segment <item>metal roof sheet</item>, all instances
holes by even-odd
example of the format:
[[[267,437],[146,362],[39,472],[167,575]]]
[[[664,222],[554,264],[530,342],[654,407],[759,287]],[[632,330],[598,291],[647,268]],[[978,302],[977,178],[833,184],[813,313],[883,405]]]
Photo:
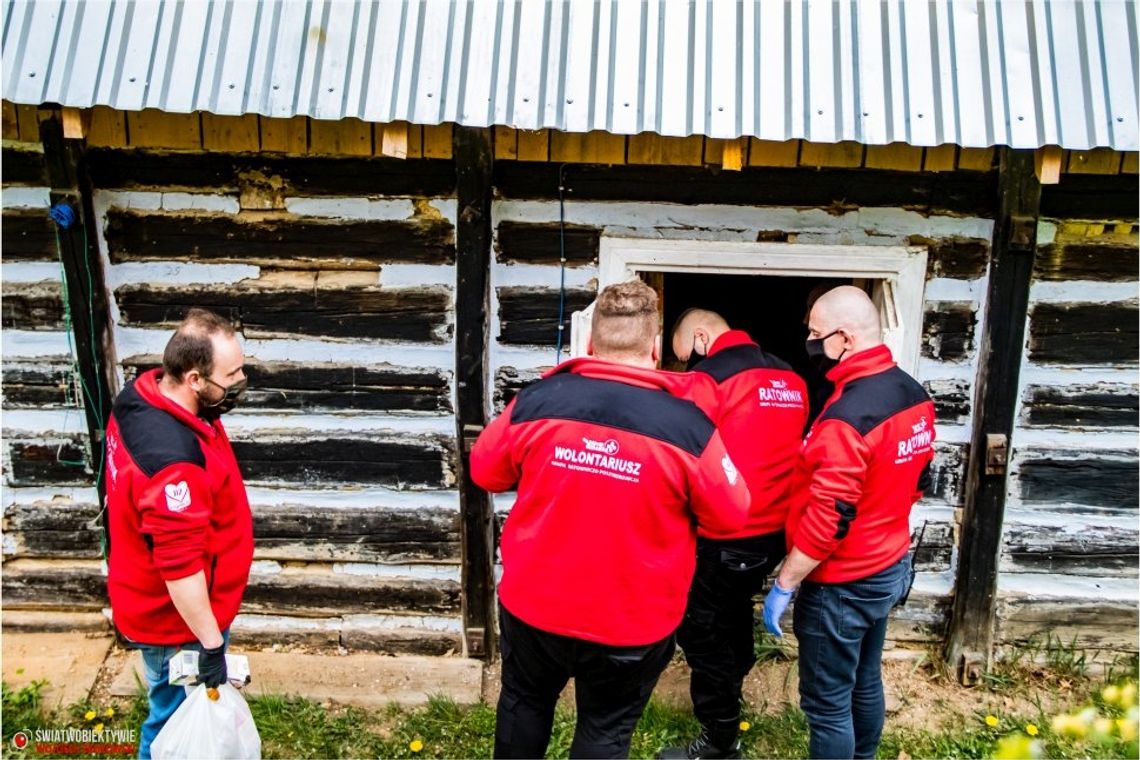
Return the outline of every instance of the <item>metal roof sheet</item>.
[[[1127,0],[948,0],[355,0],[4,0],[3,97],[21,104],[56,102],[67,106],[263,115],[469,125],[683,135],[883,144],[990,146],[1138,149],[1138,4]]]

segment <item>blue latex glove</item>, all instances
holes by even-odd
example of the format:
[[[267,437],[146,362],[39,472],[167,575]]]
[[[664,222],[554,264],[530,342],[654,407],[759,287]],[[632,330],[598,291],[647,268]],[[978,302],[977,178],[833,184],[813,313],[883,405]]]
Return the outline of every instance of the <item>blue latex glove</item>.
[[[784,590],[775,580],[771,589],[765,600],[763,611],[763,619],[768,632],[778,637],[782,637],[782,631],[779,625],[780,619],[786,610],[793,596],[794,590]]]

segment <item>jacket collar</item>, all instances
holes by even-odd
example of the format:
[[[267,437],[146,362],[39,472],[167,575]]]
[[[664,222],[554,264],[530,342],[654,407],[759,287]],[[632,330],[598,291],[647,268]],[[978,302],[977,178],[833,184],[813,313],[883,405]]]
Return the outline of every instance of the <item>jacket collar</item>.
[[[162,375],[162,368],[156,368],[139,375],[135,381],[135,389],[147,403],[168,413],[184,425],[200,435],[207,437],[214,437],[219,433],[214,425],[199,417],[167,397],[161,392],[159,385]],[[220,425],[220,421],[214,424]]]
[[[837,388],[842,385],[853,380],[879,373],[897,366],[888,346],[884,344],[880,345],[855,353],[832,369],[827,374],[827,379],[833,382]]]
[[[630,366],[616,362],[590,357],[579,357],[565,361],[543,374],[545,378],[561,373],[569,373],[591,378],[615,381],[648,389],[670,391],[685,383],[682,373],[676,373]]]
[[[759,346],[756,342],[752,340],[748,333],[742,330],[729,330],[718,337],[709,348],[706,355],[710,357],[717,353],[726,349],[743,345],[748,345]]]

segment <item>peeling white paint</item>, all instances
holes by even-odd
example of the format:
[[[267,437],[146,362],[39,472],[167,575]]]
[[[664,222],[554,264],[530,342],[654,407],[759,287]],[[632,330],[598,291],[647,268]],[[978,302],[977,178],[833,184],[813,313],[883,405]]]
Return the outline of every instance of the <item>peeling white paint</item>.
[[[1090,450],[1136,450],[1140,441],[1135,430],[1129,431],[1120,431],[1101,429],[1091,432],[1079,430],[1029,427],[1021,427],[1014,432],[1012,441],[1015,449],[1033,448],[1038,449],[1058,449],[1063,451]]]
[[[6,487],[2,488],[3,494],[2,498],[4,506],[19,505],[29,505],[46,502],[62,502],[94,504],[98,502],[98,494],[95,488],[73,487]]]
[[[15,555],[18,550],[18,546],[14,537],[10,534],[5,534],[0,537],[0,551],[6,555]]]
[[[559,265],[551,265],[510,264],[497,266],[495,287],[543,287],[558,290],[562,281],[562,273]],[[565,270],[565,287],[570,288],[597,288],[598,266],[587,266],[579,267],[567,266]]]
[[[280,562],[269,560],[258,560],[251,563],[250,575],[276,575],[281,573],[283,569]]]
[[[170,211],[192,210],[197,211],[222,212],[236,215],[241,209],[238,198],[228,195],[205,193],[165,192],[162,196],[162,209]]]
[[[388,629],[411,628],[443,632],[458,633],[462,631],[462,622],[458,615],[450,617],[418,615],[378,614],[376,615],[346,615],[342,618],[346,624],[350,624],[355,627]]]
[[[457,200],[454,198],[434,198],[429,200],[429,205],[438,211],[443,218],[447,220],[454,226],[457,222]]]
[[[4,208],[42,208],[46,210],[50,205],[50,189],[46,187],[25,187],[13,186],[4,188],[0,194],[0,201]]]
[[[0,270],[2,274],[2,279],[5,284],[13,284],[20,283],[25,284],[38,283],[50,281],[61,284],[63,273],[61,264],[57,261],[45,261],[43,262],[5,262]]]
[[[373,199],[358,197],[291,197],[285,199],[286,210],[295,214],[314,217],[353,220],[407,220],[414,215],[415,209],[412,200],[407,198],[385,199]]]
[[[67,361],[71,354],[68,332],[62,331],[29,331],[5,329],[0,334],[0,353],[6,361],[18,358],[49,358]]]
[[[950,594],[953,588],[954,575],[950,570],[940,572],[916,572],[913,590],[919,593],[934,596],[945,596]]]
[[[86,434],[87,430],[85,414],[83,409],[5,409],[2,422],[5,436],[16,434],[39,436]]]
[[[972,383],[976,380],[975,351],[968,362],[952,362],[933,359],[926,357],[920,357],[916,377],[921,382],[932,380],[964,380]]]
[[[1055,509],[1056,505],[1043,509],[1039,503],[1031,506],[1018,504],[1009,506],[1005,513],[1004,525],[1026,525],[1063,533],[1080,534],[1090,528],[1100,527],[1136,531],[1140,529],[1135,514],[1108,513],[1096,514],[1081,514],[1079,520],[1075,520],[1073,514]]]
[[[992,236],[993,220],[942,216],[925,216],[916,212],[893,208],[863,208],[835,216],[821,209],[767,208],[712,204],[691,205],[637,202],[602,202],[567,200],[565,204],[566,223],[644,230],[652,237],[654,228],[683,227],[726,230],[779,231],[802,233],[822,233],[861,230],[872,236],[884,237],[918,235],[931,238],[948,237],[979,238],[989,240]],[[496,222],[505,221],[555,223],[559,222],[559,205],[557,201],[502,200],[494,203],[493,212]]]
[[[539,369],[544,370],[554,366],[556,357],[554,347],[544,348],[530,348],[523,346],[503,346],[497,342],[498,328],[490,334],[494,341],[491,346],[492,367],[495,372],[502,367],[513,367],[519,369]],[[569,334],[565,341],[563,359],[568,358],[569,344]]]
[[[1140,378],[1137,368],[1089,367],[1085,368],[1068,366],[1039,365],[1026,361],[1023,365],[1021,372],[1022,386],[1020,390],[1023,394],[1027,385],[1048,385],[1059,386],[1071,384],[1083,384],[1108,383],[1129,384],[1136,386]]]
[[[162,193],[158,192],[136,191],[116,191],[96,189],[93,193],[93,200],[96,216],[102,222],[105,218],[105,209],[113,207],[123,209],[160,210],[162,206]]]
[[[379,270],[379,285],[384,288],[442,285],[456,287],[456,269],[453,265],[385,264]]]
[[[972,426],[968,424],[954,424],[939,422],[935,424],[936,434],[936,440],[941,443],[954,444],[969,443],[972,435]]]
[[[1119,577],[1095,577],[1054,574],[1001,572],[998,576],[998,593],[1008,595],[1025,595],[1040,599],[1078,599],[1090,601],[1140,601],[1140,589],[1135,578]]]
[[[1030,303],[1102,303],[1126,301],[1136,301],[1140,294],[1140,282],[1124,282],[1066,281],[1061,282],[1039,281],[1032,284],[1029,297]]]
[[[1042,246],[1052,244],[1055,240],[1058,229],[1056,224],[1046,221],[1038,221],[1036,240],[1037,245]]]
[[[225,426],[231,438],[243,438],[274,433],[278,430],[287,435],[303,431],[309,439],[324,437],[347,432],[392,433],[407,435],[441,435],[450,436],[455,434],[455,422],[452,414],[429,416],[425,414],[400,416],[388,415],[368,415],[354,410],[344,415],[300,413],[292,414],[278,412],[256,413],[233,412],[225,416]]]
[[[927,282],[924,294],[925,299],[928,303],[944,301],[981,303],[986,295],[988,284],[988,276],[972,280],[966,280],[946,278],[936,278]]]
[[[458,490],[446,490],[400,491],[376,486],[356,486],[337,484],[325,489],[281,488],[247,487],[247,495],[255,510],[267,510],[286,505],[303,505],[316,511],[358,508],[364,507],[379,510],[433,509],[444,508],[458,512],[460,507]]]
[[[257,279],[261,272],[260,266],[237,264],[206,264],[183,262],[130,262],[111,265],[105,270],[105,277],[108,288],[112,290],[123,285],[132,284],[167,285],[234,284],[249,279]]]
[[[460,581],[460,567],[456,564],[443,565],[415,564],[394,565],[369,563],[334,563],[332,569],[334,574],[339,574],[380,578],[426,580],[431,581]]]
[[[232,630],[253,632],[281,630],[298,631],[325,631],[336,632],[340,630],[341,618],[307,618],[250,614],[239,614],[232,623]]]

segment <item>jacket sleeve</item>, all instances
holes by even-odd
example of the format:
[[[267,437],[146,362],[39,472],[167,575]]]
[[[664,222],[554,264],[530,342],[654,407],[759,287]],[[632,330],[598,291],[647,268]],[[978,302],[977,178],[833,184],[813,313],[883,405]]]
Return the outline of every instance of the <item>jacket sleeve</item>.
[[[147,480],[139,493],[138,504],[142,535],[150,537],[154,564],[163,580],[175,580],[189,576],[207,568],[207,552],[213,497],[205,470],[199,465],[186,462],[170,464]]]
[[[871,450],[858,431],[846,423],[838,420],[830,420],[817,427],[803,452],[809,476],[803,517],[792,540],[793,545],[814,559],[823,560],[830,556],[849,531],[850,523],[857,518],[856,507],[861,497]]]
[[[691,508],[700,526],[708,531],[716,533],[731,533],[743,527],[747,519],[750,502],[750,495],[746,484],[725,448],[719,432],[715,431],[700,457],[693,459],[689,477]]]
[[[470,456],[471,475],[474,482],[482,488],[490,492],[500,492],[509,490],[515,487],[521,475],[521,462],[516,459],[513,444],[513,438],[510,420],[515,404],[513,398],[504,411],[483,430],[473,447]]]

